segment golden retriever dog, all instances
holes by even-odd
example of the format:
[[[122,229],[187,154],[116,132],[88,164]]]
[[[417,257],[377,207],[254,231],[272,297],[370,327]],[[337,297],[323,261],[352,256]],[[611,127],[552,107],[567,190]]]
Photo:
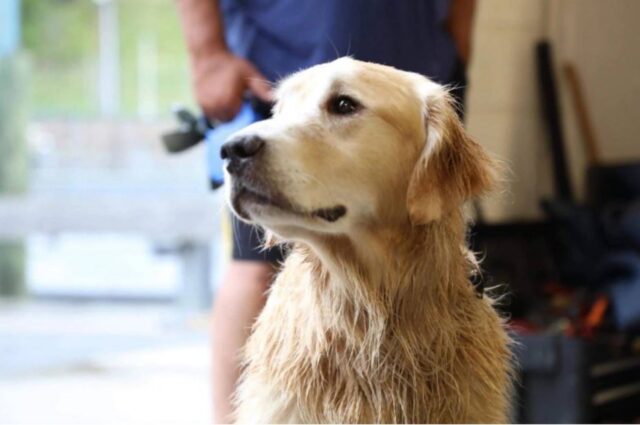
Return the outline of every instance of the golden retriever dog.
[[[234,213],[245,221],[263,226],[275,240],[290,242],[292,249],[273,285],[265,308],[259,317],[244,351],[244,371],[236,396],[236,420],[241,423],[506,423],[511,379],[509,339],[489,296],[479,297],[469,279],[476,270],[475,259],[465,245],[464,202],[489,190],[494,179],[494,165],[482,148],[465,133],[446,89],[422,76],[379,65],[343,58],[293,74],[278,86],[273,118],[251,125],[235,135],[222,147],[221,154],[226,161],[227,195]]]

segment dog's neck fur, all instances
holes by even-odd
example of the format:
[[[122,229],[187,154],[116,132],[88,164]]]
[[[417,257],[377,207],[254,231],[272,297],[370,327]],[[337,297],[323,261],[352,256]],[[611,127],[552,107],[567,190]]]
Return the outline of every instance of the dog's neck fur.
[[[289,394],[305,398],[300,404],[310,409],[297,412],[294,422],[505,422],[508,363],[507,338],[488,300],[478,299],[467,278],[471,265],[464,249],[464,221],[460,212],[428,225],[415,227],[411,231],[389,228],[347,237],[324,237],[295,246],[272,290],[272,298],[260,318],[247,348],[249,363],[247,373],[259,375],[267,370],[276,395]],[[290,324],[284,327],[275,322],[284,320]],[[272,421],[284,421],[283,417],[273,416]],[[412,237],[403,240],[396,236],[405,234]],[[326,410],[326,402],[334,407]]]
[[[476,298],[467,278],[473,267],[464,245],[464,222],[461,213],[455,213],[428,225],[412,227],[408,222],[392,227],[376,226],[372,228],[365,227],[350,237],[342,236],[312,238],[308,246],[298,245],[294,249],[311,267],[312,276],[308,290],[315,292],[317,305],[331,321],[327,324],[327,331],[340,332],[348,338],[356,338],[352,342],[358,345],[366,341],[356,339],[363,338],[381,344],[389,328],[412,326],[423,328],[432,309],[450,309],[449,305],[460,297]],[[403,238],[398,235],[412,235]]]

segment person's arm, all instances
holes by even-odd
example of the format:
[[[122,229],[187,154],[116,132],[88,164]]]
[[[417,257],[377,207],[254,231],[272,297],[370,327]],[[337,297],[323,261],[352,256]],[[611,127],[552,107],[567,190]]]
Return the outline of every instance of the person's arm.
[[[240,110],[245,91],[249,90],[257,97],[264,101],[270,101],[272,96],[270,85],[262,74],[249,62],[232,54],[228,49],[225,41],[223,22],[217,0],[176,0],[191,64],[192,78],[195,97],[207,116],[222,120],[231,120]]]
[[[465,65],[468,64],[471,56],[471,51],[473,24],[476,0],[452,0],[449,17],[447,25],[460,56]]]

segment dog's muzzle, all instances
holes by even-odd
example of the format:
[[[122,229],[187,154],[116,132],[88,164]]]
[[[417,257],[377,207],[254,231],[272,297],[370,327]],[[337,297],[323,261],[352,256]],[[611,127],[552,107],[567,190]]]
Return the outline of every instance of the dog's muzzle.
[[[220,154],[222,159],[228,161],[226,168],[231,175],[238,174],[241,170],[244,167],[255,160],[264,149],[266,143],[263,139],[256,135],[250,135],[246,136],[240,136],[232,139],[224,144],[221,148]]]
[[[245,135],[232,138],[221,147],[220,155],[222,159],[226,161],[226,170],[232,177],[231,202],[237,215],[245,219],[250,219],[245,205],[249,204],[267,206],[300,216],[305,216],[309,218],[317,218],[330,223],[337,221],[347,213],[346,207],[341,205],[327,208],[322,208],[309,211],[297,206],[271,185],[267,183],[267,176],[259,175],[264,172],[264,168],[257,162],[266,149],[266,141],[257,135]]]

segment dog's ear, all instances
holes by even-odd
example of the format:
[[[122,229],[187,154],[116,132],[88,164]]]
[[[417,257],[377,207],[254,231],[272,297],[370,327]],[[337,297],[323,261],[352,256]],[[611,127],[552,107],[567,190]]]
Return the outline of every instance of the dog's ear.
[[[495,178],[495,165],[483,148],[466,133],[456,112],[453,99],[443,88],[439,88],[427,96],[424,115],[426,138],[424,147],[410,179],[407,196],[408,210],[412,224],[419,225],[438,220],[445,214],[459,207],[469,199],[483,194],[492,188]]]

